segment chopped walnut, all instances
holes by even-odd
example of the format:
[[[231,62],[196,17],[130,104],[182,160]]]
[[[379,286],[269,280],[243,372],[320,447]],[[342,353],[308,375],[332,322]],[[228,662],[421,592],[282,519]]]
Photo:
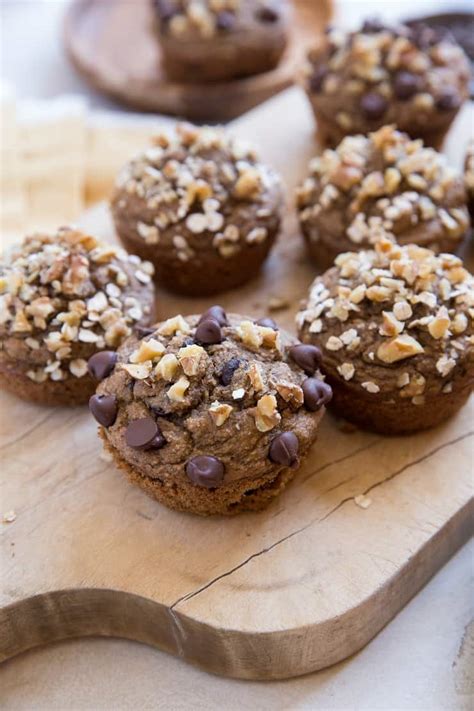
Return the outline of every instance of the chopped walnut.
[[[213,420],[217,427],[222,426],[226,422],[233,410],[233,407],[227,404],[214,401],[209,408],[209,412]]]
[[[167,397],[172,401],[176,402],[180,402],[184,401],[186,392],[190,386],[190,382],[185,376],[181,376],[176,383],[175,383],[168,389],[167,393]]]
[[[386,363],[391,363],[411,357],[424,352],[423,348],[417,340],[410,336],[402,334],[386,342],[384,342],[377,348],[377,357],[382,361]]]
[[[180,349],[177,354],[178,360],[184,372],[188,376],[194,376],[198,375],[200,363],[202,358],[206,358],[207,356],[205,349],[198,345],[193,344]]]
[[[175,377],[179,367],[179,362],[177,358],[174,354],[166,353],[161,359],[155,369],[155,373],[156,377],[161,378],[168,382],[173,381]]]
[[[271,430],[278,425],[281,420],[281,416],[278,411],[277,405],[277,401],[274,395],[266,394],[258,400],[254,415],[257,429],[261,432],[266,432]]]

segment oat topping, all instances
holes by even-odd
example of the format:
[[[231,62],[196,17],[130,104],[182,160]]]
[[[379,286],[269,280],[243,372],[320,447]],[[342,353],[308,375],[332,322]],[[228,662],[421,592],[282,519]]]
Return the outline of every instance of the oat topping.
[[[358,32],[345,33],[336,28],[330,28],[325,36],[309,54],[306,72],[308,88],[315,101],[321,101],[321,109],[324,109],[323,99],[329,102],[325,110],[330,109],[332,96],[336,95],[344,109],[331,116],[344,131],[351,132],[360,122],[360,115],[366,121],[382,121],[386,123],[393,120],[392,107],[398,108],[399,113],[404,112],[422,111],[428,115],[456,110],[467,95],[467,87],[469,76],[469,65],[465,54],[448,33],[437,31],[422,25],[410,28],[405,26],[387,27],[376,21],[367,21]]]
[[[118,347],[125,338],[131,334],[133,327],[150,316],[153,293],[148,285],[153,273],[153,266],[113,246],[101,244],[93,237],[72,228],[60,228],[55,235],[35,234],[26,238],[22,244],[9,251],[0,267],[0,331],[3,350],[7,355],[15,350],[16,361],[36,364],[27,370],[28,377],[35,382],[60,381],[72,375],[78,379],[87,374],[87,359],[97,350]]]
[[[312,241],[318,241],[330,221],[340,225],[342,216],[345,243],[356,248],[368,248],[381,239],[392,239],[402,243],[415,238],[417,228],[425,243],[442,241],[455,247],[466,234],[469,227],[469,219],[461,177],[447,163],[445,156],[389,126],[385,126],[368,136],[347,136],[335,150],[325,150],[322,155],[313,159],[310,164],[310,174],[297,192],[297,203],[302,226]]]
[[[205,127],[199,128],[186,124],[178,124],[173,135],[158,134],[154,140],[154,145],[125,166],[118,177],[115,210],[127,213],[127,200],[139,199],[144,205],[136,222],[136,234],[149,245],[162,245],[164,236],[172,228],[173,233],[169,247],[174,250],[178,259],[183,262],[191,261],[206,239],[223,258],[233,257],[245,244],[255,245],[266,241],[268,237],[268,194],[280,190],[279,180],[274,172],[259,162],[253,148],[247,144],[228,135],[221,128]]]
[[[462,376],[467,361],[473,357],[474,277],[464,268],[461,259],[451,254],[436,255],[431,251],[415,245],[400,246],[389,240],[380,240],[374,250],[340,254],[336,260],[336,265],[313,283],[305,308],[296,317],[302,339],[322,346],[325,368],[335,368],[343,378],[373,394],[396,391],[400,397],[410,397],[414,404],[421,403],[420,397],[426,394],[427,388],[434,392],[451,392],[446,386],[458,373]],[[356,302],[350,301],[350,295],[363,286],[364,297]],[[319,324],[317,332],[311,327],[315,321]]]

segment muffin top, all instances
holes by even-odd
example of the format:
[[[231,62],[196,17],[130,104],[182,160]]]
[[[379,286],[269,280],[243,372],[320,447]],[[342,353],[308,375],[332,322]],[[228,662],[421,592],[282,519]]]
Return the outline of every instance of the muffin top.
[[[96,351],[106,347],[115,348],[131,333],[134,326],[148,320],[152,309],[154,291],[151,283],[152,265],[111,245],[101,243],[91,236],[72,228],[59,228],[56,234],[33,234],[8,252],[0,265],[0,342],[4,357],[14,361],[17,367],[24,370],[31,380],[39,383],[48,380],[59,381],[71,376],[82,377],[87,374],[87,359]]]
[[[253,26],[261,31],[270,31],[286,20],[288,12],[288,0],[152,0],[161,31],[168,36],[183,41],[203,39],[223,39],[230,34],[245,30]]]
[[[178,259],[185,262],[203,250],[213,249],[224,258],[236,254],[243,246],[264,242],[268,236],[268,221],[279,217],[281,198],[281,183],[275,171],[259,162],[252,147],[226,134],[222,129],[207,127],[198,128],[187,124],[179,124],[172,136],[161,134],[155,137],[153,146],[126,165],[119,175],[112,205],[114,216],[126,232],[131,230],[148,244],[155,245],[175,252]]]
[[[313,282],[308,300],[296,319],[302,340],[318,344],[322,348],[325,371],[336,374],[357,387],[362,387],[369,393],[393,396],[394,391],[402,398],[410,397],[414,404],[423,404],[425,395],[451,392],[457,380],[465,378],[467,365],[472,369],[474,353],[473,319],[474,315],[474,277],[465,269],[459,257],[448,254],[435,255],[432,251],[413,245],[400,246],[382,239],[373,250],[342,254],[337,257],[335,266]]]
[[[297,191],[297,204],[303,228],[312,241],[324,240],[338,244],[341,251],[371,247],[381,236],[395,239],[400,243],[414,242],[428,247],[442,241],[444,250],[455,249],[470,226],[462,177],[448,165],[445,156],[400,132],[390,125],[366,136],[359,135],[344,138],[335,150],[325,150],[322,155],[313,159],[310,164],[310,175]]]
[[[283,332],[270,319],[257,322],[235,314],[227,316],[217,305],[201,316],[176,316],[158,325],[142,339],[131,337],[118,351],[118,363],[110,365],[111,374],[102,381],[91,403],[91,409],[99,423],[106,427],[105,436],[126,461],[138,468],[141,474],[155,478],[186,477],[196,484],[210,488],[242,479],[264,476],[297,463],[299,453],[311,444],[325,404],[330,397],[330,388],[319,379],[319,350],[313,346],[303,346]],[[207,480],[199,465],[202,456],[213,473]]]
[[[448,33],[421,25],[409,28],[405,26],[388,27],[375,20],[366,21],[359,31],[348,33],[329,28],[325,36],[309,55],[309,65],[307,73],[308,88],[312,95],[321,99],[321,112],[326,106],[328,118],[333,119],[349,133],[364,131],[367,122],[391,123],[406,117],[416,125],[420,113],[433,117],[457,110],[467,97],[470,66],[464,51]],[[332,113],[336,106],[340,111]]]
[[[469,200],[471,204],[474,202],[474,138],[469,143],[467,148],[465,161],[464,172],[465,185]]]

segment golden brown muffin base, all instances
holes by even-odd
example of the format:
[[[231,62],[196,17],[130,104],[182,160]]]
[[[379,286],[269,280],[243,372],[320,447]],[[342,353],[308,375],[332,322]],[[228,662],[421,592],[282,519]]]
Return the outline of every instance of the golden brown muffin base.
[[[233,256],[225,259],[216,252],[208,252],[197,263],[195,259],[191,259],[187,262],[182,262],[170,255],[169,259],[163,258],[162,252],[158,258],[155,246],[146,244],[143,240],[135,239],[122,231],[117,233],[127,251],[136,254],[142,258],[152,262],[155,268],[155,280],[157,284],[174,293],[192,296],[209,296],[238,287],[256,277],[260,270],[275,241],[278,231],[269,229],[267,237],[264,242],[250,246],[242,246],[241,250]]]
[[[5,366],[3,363],[0,367],[0,388],[17,396],[24,400],[43,405],[54,406],[73,406],[86,404],[96,389],[96,384],[88,373],[80,379],[72,376],[62,381],[56,381],[48,380],[42,383],[37,383],[33,381],[23,372],[13,367]]]
[[[283,490],[294,477],[297,470],[289,468],[282,470],[274,477],[263,477],[252,480],[247,479],[234,482],[212,490],[196,486],[185,481],[164,481],[143,476],[119,455],[117,451],[108,441],[101,426],[98,433],[104,443],[105,449],[112,455],[114,463],[123,471],[130,482],[140,487],[147,495],[171,509],[178,511],[196,514],[201,516],[222,515],[228,516],[250,511],[259,511],[267,507]]]
[[[414,405],[411,400],[398,397],[391,402],[380,398],[378,394],[363,394],[360,389],[333,377],[328,376],[327,381],[333,389],[333,398],[328,407],[335,414],[355,424],[361,428],[387,435],[400,435],[409,434],[435,427],[451,417],[464,406],[472,390],[469,381],[460,389],[448,394],[444,393],[438,396],[426,397],[425,405]]]

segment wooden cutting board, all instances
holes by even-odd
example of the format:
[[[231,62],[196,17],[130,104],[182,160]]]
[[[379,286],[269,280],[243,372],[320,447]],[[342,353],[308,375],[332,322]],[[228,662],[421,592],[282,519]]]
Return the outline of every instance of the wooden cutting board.
[[[307,47],[330,21],[332,5],[331,0],[294,0],[294,18],[289,46],[279,66],[272,71],[251,77],[224,83],[201,84],[186,84],[169,81],[162,68],[159,45],[151,30],[150,0],[73,0],[67,14],[64,29],[65,46],[71,60],[77,69],[94,88],[129,106],[140,110],[173,114],[195,120],[227,121],[240,115],[292,84],[300,68]]]
[[[472,533],[473,399],[457,416],[439,428],[413,437],[390,438],[348,429],[328,415],[324,419],[318,440],[292,485],[264,512],[231,518],[202,519],[169,511],[129,484],[110,462],[103,459],[95,425],[85,408],[52,409],[29,405],[5,394],[1,396],[1,511],[15,510],[16,520],[1,525],[0,656],[5,659],[36,645],[60,639],[88,635],[121,636],[154,645],[214,673],[249,679],[271,679],[295,676],[333,664],[362,648],[408,601]],[[234,124],[239,134],[260,143],[263,156],[281,170],[291,191],[314,151],[314,123],[302,93],[293,88]],[[271,295],[286,298],[290,306],[275,315],[281,325],[291,329],[295,312],[315,272],[306,260],[294,217],[290,210],[283,235],[261,278],[243,289],[221,297],[224,307],[255,315],[265,312]],[[212,302],[178,298],[158,293],[158,316],[200,311]],[[458,163],[473,111],[467,107],[453,131],[449,156]],[[98,207],[85,217],[84,224],[104,237],[113,234],[104,207]]]

